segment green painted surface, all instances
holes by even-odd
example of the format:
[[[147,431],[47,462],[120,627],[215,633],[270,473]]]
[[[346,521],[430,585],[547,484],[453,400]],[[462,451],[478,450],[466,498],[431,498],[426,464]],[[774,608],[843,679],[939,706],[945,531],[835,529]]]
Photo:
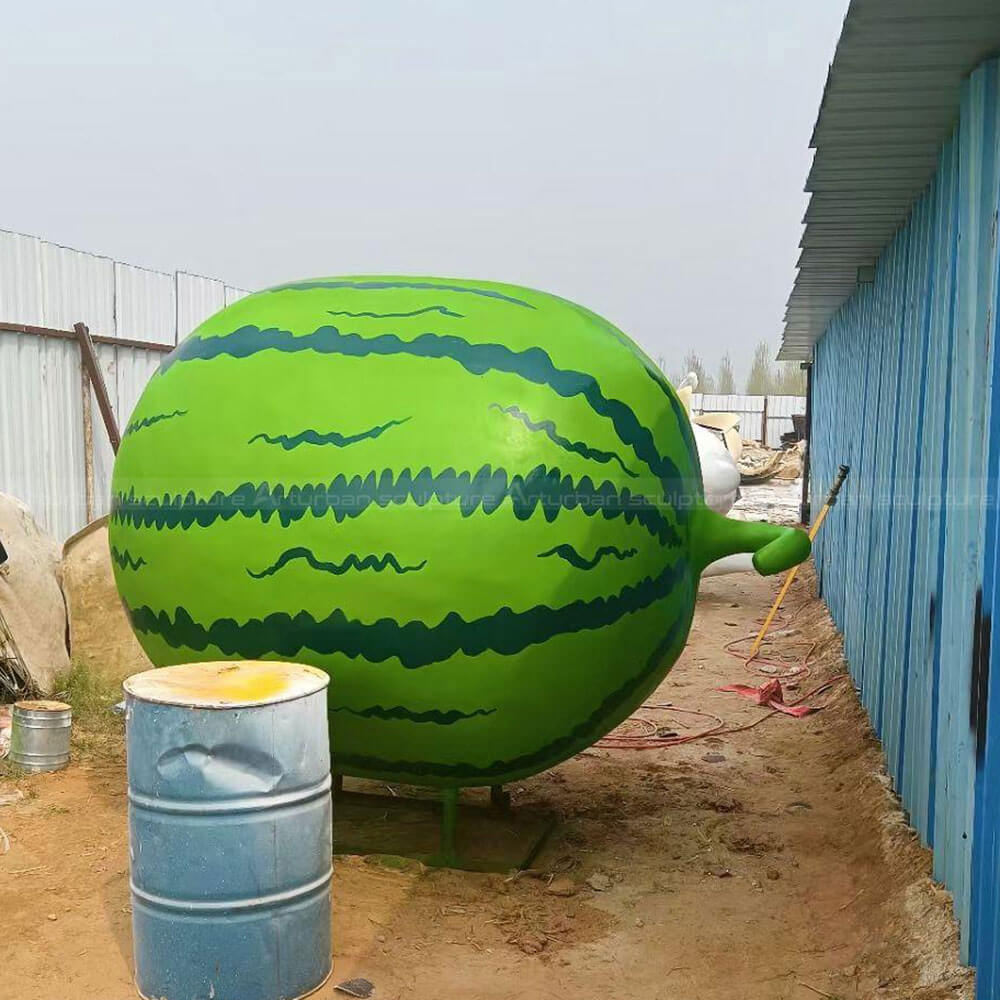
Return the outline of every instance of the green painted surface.
[[[685,644],[700,571],[710,560],[735,551],[753,551],[760,572],[777,572],[806,557],[809,543],[801,532],[722,519],[704,508],[697,456],[685,411],[654,365],[623,333],[589,311],[560,298],[514,286],[448,278],[322,278],[250,295],[209,319],[166,358],[135,409],[115,464],[110,538],[117,584],[141,643],[155,664],[225,658],[280,658],[313,664],[329,671],[334,770],[349,774],[448,786],[496,783],[537,772],[587,746],[629,715],[663,677]]]

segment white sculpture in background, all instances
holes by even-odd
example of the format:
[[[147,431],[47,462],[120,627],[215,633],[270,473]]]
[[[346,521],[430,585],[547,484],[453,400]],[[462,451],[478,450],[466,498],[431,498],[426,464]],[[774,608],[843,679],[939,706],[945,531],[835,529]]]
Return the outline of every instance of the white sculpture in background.
[[[705,502],[712,510],[724,515],[728,514],[739,497],[741,476],[737,463],[742,447],[742,438],[739,432],[739,416],[732,413],[691,413],[691,396],[697,390],[698,379],[696,373],[690,371],[675,389],[689,414],[701,465]],[[751,555],[741,554],[723,558],[709,565],[702,575],[709,576],[752,570]]]
[[[712,510],[724,515],[732,508],[739,496],[740,474],[737,462],[742,446],[738,415],[730,413],[691,413],[691,396],[697,390],[698,378],[696,373],[690,371],[676,388],[677,393],[689,414],[700,461],[706,503]]]

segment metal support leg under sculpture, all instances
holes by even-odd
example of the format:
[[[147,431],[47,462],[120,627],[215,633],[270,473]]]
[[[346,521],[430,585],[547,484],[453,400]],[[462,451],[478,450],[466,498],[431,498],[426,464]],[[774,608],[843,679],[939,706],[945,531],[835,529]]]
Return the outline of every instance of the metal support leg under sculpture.
[[[457,866],[456,839],[456,831],[458,808],[458,788],[449,788],[442,791],[442,816],[440,840],[440,864],[444,866]]]
[[[509,792],[505,791],[503,785],[494,785],[490,787],[490,800],[491,806],[499,812],[505,814],[509,813],[511,805],[511,797]]]

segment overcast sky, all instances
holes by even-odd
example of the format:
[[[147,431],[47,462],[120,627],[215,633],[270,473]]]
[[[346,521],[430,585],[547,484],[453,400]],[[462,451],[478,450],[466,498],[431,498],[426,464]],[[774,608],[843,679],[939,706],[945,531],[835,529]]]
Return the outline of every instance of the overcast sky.
[[[742,379],[756,340],[777,341],[797,254],[810,133],[847,0],[604,0],[416,0],[123,3],[2,1],[2,135],[0,226],[153,268],[189,270],[252,289],[292,278],[341,273],[418,273],[512,281],[552,291],[581,302],[620,325],[673,372],[689,347],[699,349],[711,371],[728,348]]]

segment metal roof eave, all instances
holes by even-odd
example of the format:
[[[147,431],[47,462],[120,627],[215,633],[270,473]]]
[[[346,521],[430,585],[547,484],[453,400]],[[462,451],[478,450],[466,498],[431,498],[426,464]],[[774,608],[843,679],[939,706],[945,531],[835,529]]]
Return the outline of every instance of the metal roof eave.
[[[805,215],[795,282],[787,304],[780,360],[809,360],[814,345],[840,306],[854,292],[859,268],[871,268],[935,173],[940,149],[957,120],[962,79],[980,62],[1000,49],[1000,5],[994,0],[851,0],[828,74],[810,144],[816,150],[804,189],[811,195]]]

